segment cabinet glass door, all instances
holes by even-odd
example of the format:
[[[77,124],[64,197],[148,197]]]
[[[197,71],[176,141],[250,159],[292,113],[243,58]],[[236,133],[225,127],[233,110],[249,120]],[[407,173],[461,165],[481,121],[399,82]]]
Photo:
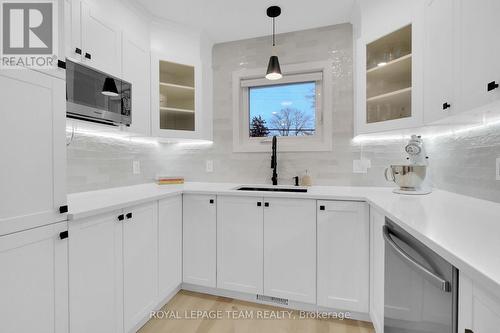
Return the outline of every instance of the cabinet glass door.
[[[366,97],[366,119],[367,123],[374,123],[410,117],[412,116],[411,104],[412,92],[412,26],[408,25],[379,39],[368,44],[366,50],[367,67],[366,79],[367,85]]]
[[[160,120],[159,124],[161,130],[174,130],[195,131],[195,80],[194,67],[165,61],[160,61],[159,66],[159,75],[160,79],[159,86],[159,114]]]

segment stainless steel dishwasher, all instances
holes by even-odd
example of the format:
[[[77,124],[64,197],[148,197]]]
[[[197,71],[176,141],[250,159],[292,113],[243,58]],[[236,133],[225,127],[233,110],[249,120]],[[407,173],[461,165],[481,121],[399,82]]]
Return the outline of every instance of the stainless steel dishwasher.
[[[452,265],[387,218],[383,231],[385,243],[385,264],[384,333],[457,333],[458,289],[458,270]]]

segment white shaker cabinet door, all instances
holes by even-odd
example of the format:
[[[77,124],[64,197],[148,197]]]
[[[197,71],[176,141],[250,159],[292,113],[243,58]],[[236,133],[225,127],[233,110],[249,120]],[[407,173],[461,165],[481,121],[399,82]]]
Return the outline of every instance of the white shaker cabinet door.
[[[2,164],[0,175],[0,235],[10,233],[56,222],[66,220],[66,214],[59,211],[60,207],[66,205],[66,164],[65,125],[65,81],[36,71],[24,69],[13,69],[11,70],[0,70],[0,153]]]
[[[68,333],[68,240],[60,237],[60,233],[67,230],[67,222],[62,222],[0,237],[0,332],[5,333],[35,332],[40,333]]]
[[[183,197],[183,282],[208,287],[216,288],[216,202],[216,196],[212,195],[197,195],[185,194]]]
[[[159,278],[159,293],[160,301],[171,294],[182,282],[182,194],[174,197],[161,200],[159,202],[158,233],[158,242],[159,270],[158,274]]]
[[[122,223],[118,218],[122,211],[116,211],[110,213],[81,220],[77,220],[69,222],[69,256],[70,260],[69,267],[70,301],[70,333],[119,333],[123,332],[123,306]]]
[[[369,289],[369,232],[368,207],[366,203],[360,202],[326,201],[318,201],[318,305],[337,309],[368,313]]]
[[[280,198],[264,198],[264,295],[271,296],[307,303],[316,303],[316,200]]]
[[[125,219],[123,223],[123,270],[124,310],[123,308],[125,332],[129,332],[140,327],[134,327],[139,323],[144,325],[144,320],[155,305],[158,290],[157,286],[158,280],[157,260],[158,252],[157,248],[158,218],[158,209],[157,202],[153,202],[130,208],[124,209]]]
[[[370,206],[370,316],[372,320],[376,333],[382,333],[384,328],[384,295],[385,253],[385,242],[383,238],[383,227],[385,223],[385,217],[381,212]]]
[[[256,197],[224,196],[219,196],[217,202],[217,288],[255,294],[263,294],[263,207],[262,198]]]

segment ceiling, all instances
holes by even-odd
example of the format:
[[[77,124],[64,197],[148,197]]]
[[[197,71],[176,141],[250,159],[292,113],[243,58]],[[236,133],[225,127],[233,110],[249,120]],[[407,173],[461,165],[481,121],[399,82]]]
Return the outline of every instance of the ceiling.
[[[269,35],[272,31],[271,19],[266,16],[266,7],[273,5],[279,5],[282,9],[282,14],[277,20],[277,33],[289,32],[347,22],[349,21],[352,7],[354,0],[282,0],[278,2],[265,0],[135,0],[156,16],[174,22],[186,25],[204,32],[216,43]]]

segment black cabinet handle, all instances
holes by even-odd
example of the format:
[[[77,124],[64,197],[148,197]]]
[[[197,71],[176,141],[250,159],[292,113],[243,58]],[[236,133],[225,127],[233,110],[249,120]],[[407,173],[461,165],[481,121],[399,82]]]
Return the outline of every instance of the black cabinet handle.
[[[269,202],[265,202],[264,205],[265,207],[269,207]]]
[[[76,55],[77,54],[81,54],[80,55],[82,54],[82,50],[81,49],[77,47],[75,50]]]
[[[130,212],[126,214],[126,218],[128,219],[132,218],[132,213]]]
[[[120,214],[119,216],[118,214],[118,219],[119,221],[123,221],[124,219],[124,214]]]
[[[475,333],[473,331],[469,329],[465,329],[464,333]]]
[[[210,199],[209,202],[210,204],[214,204],[214,199]]]
[[[58,60],[57,67],[62,69],[66,69],[66,62],[61,60]]]
[[[91,58],[91,54],[90,54],[86,52],[85,54],[85,58],[90,60]]]
[[[318,208],[322,211],[326,210],[325,209],[325,206],[323,205],[322,205]]]
[[[62,206],[60,206],[59,209],[60,214],[67,213],[68,211],[68,206],[66,205]]]
[[[257,202],[257,206],[260,207],[262,206],[262,202]]]
[[[445,110],[452,107],[451,106],[449,103],[445,102],[443,105],[443,110]]]
[[[62,240],[68,238],[69,234],[67,230],[62,232],[59,235],[60,239]]]
[[[500,87],[500,85],[495,81],[491,81],[493,82],[488,83],[487,88],[488,92],[496,89]]]

